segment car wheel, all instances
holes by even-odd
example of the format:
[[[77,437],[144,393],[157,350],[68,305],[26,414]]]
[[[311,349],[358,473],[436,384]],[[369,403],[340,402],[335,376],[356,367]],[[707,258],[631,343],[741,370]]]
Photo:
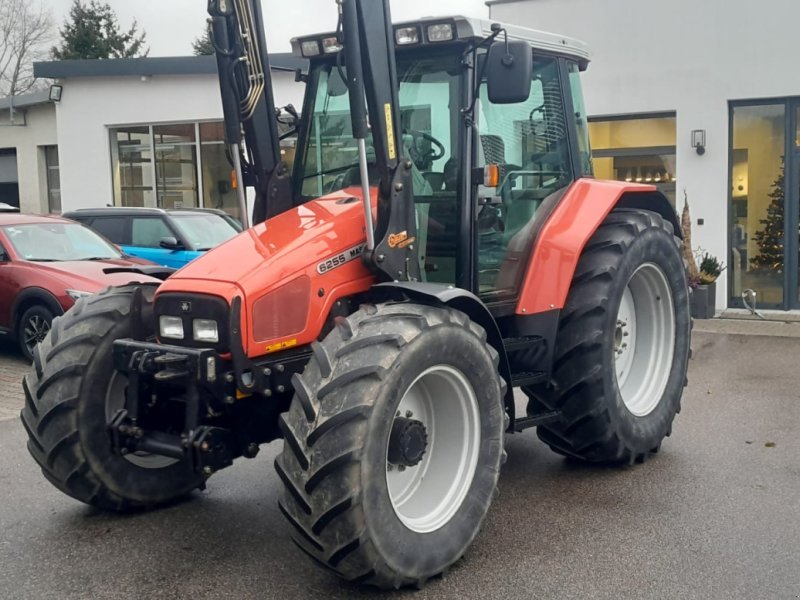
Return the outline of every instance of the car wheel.
[[[34,305],[25,310],[17,325],[17,338],[19,342],[21,352],[28,361],[32,361],[34,347],[44,339],[50,330],[54,316],[50,310],[40,305]]]

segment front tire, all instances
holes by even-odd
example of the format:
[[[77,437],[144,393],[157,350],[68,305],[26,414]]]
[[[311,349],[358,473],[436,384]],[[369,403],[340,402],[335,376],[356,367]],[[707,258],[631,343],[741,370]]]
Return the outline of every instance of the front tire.
[[[500,466],[504,458],[503,439],[506,420],[502,401],[505,386],[497,371],[498,354],[487,344],[484,331],[459,311],[413,304],[401,303],[363,307],[353,315],[339,320],[336,328],[314,349],[314,354],[302,376],[295,376],[295,398],[280,424],[286,441],[275,466],[286,488],[279,506],[293,528],[293,541],[314,560],[345,578],[386,589],[412,585],[421,586],[431,577],[441,573],[460,558],[477,535],[495,493]]]
[[[565,306],[561,313],[556,343],[551,386],[524,388],[530,399],[528,411],[532,414],[546,410],[561,410],[562,421],[540,426],[537,431],[539,437],[557,453],[592,462],[631,463],[644,460],[659,449],[663,438],[671,433],[672,423],[678,411],[688,366],[691,321],[688,300],[688,286],[678,238],[674,236],[671,224],[655,213],[644,210],[619,209],[611,212],[587,244],[578,264]]]
[[[34,349],[34,366],[23,381],[26,402],[20,416],[29,437],[27,448],[47,479],[61,491],[80,501],[103,509],[121,511],[157,505],[179,498],[200,485],[203,480],[193,470],[188,459],[179,461],[151,455],[123,457],[112,452],[106,423],[114,408],[122,405],[125,386],[113,366],[112,347],[114,340],[130,336],[130,307],[135,285],[107,289],[94,296],[79,299],[66,314],[55,319],[50,334]],[[145,303],[142,311],[151,311],[154,287],[142,286]]]

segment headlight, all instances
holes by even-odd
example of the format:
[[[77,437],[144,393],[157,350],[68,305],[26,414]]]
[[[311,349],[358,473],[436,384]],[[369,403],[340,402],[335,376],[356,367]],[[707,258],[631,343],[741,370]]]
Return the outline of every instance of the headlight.
[[[320,55],[319,41],[315,40],[307,40],[302,42],[301,43],[301,52],[303,57],[308,58]]]
[[[427,37],[430,42],[436,42],[449,41],[453,39],[453,28],[451,24],[435,24],[427,27]]]
[[[179,317],[167,316],[163,315],[159,317],[159,333],[161,338],[184,339],[184,332],[182,319]]]
[[[193,319],[193,340],[200,342],[208,342],[215,343],[219,342],[219,336],[217,323],[215,320],[207,319]]]
[[[78,290],[72,290],[68,289],[66,292],[70,298],[76,301],[80,298],[89,296],[93,295],[93,292],[84,291]]]
[[[403,27],[395,30],[395,40],[397,45],[404,45],[415,44],[419,42],[419,30],[415,27]]]

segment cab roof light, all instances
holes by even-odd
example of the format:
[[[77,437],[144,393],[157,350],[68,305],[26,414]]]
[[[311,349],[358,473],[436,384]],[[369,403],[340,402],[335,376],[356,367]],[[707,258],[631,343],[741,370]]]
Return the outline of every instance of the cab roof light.
[[[343,46],[336,37],[322,38],[322,49],[325,54],[332,54],[341,51],[343,48]]]
[[[443,23],[439,24],[435,24],[427,26],[427,38],[429,42],[440,42],[453,40],[454,34],[453,25],[449,23]]]
[[[303,57],[308,58],[317,56],[321,54],[318,40],[305,40],[301,42],[301,53]]]
[[[419,30],[415,25],[410,27],[403,27],[395,29],[395,40],[398,45],[408,45],[415,44],[420,42],[420,34]]]

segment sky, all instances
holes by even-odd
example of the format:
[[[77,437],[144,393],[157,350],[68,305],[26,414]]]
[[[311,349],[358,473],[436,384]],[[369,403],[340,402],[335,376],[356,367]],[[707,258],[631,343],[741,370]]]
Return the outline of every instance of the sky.
[[[191,54],[191,42],[204,32],[207,0],[106,0],[117,13],[122,28],[126,29],[134,18],[147,33],[147,42],[150,47],[150,56],[175,56]],[[337,14],[335,0],[293,0],[289,2],[274,0],[262,0],[262,9],[267,31],[267,41],[270,52],[290,52],[290,40],[293,36],[333,30],[336,24]],[[450,14],[462,14],[469,16],[488,17],[488,10],[483,0],[391,0],[394,20],[404,20],[427,16]],[[72,0],[44,0],[52,9],[56,23],[60,27],[67,16]]]

